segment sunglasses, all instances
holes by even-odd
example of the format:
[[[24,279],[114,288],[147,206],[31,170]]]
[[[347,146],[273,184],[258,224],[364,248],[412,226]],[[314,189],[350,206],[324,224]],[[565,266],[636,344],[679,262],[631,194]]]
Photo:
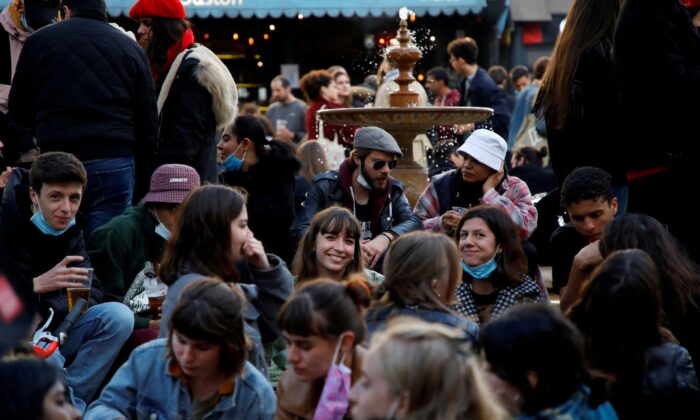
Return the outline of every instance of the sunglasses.
[[[378,170],[382,169],[385,165],[389,165],[389,169],[393,169],[397,166],[398,162],[397,160],[393,160],[389,161],[379,160],[380,161],[375,161],[372,165],[372,166],[374,170]]]

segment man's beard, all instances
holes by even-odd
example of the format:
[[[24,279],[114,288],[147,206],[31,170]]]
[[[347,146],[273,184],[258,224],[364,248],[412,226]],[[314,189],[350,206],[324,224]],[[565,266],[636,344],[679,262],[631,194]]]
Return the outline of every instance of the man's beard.
[[[364,162],[363,164],[360,168],[361,175],[363,176],[372,189],[377,190],[381,190],[385,188],[378,185],[379,181],[375,178],[369,176],[365,170],[364,166]],[[388,180],[388,177],[385,179]]]

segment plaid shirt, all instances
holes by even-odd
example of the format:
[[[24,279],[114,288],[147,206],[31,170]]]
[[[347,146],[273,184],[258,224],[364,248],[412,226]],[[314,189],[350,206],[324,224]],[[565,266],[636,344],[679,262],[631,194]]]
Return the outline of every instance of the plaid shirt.
[[[527,302],[546,302],[549,300],[542,293],[541,289],[531,278],[526,276],[524,280],[519,284],[505,287],[498,290],[496,302],[491,313],[491,320],[503,314],[509,309],[517,304]],[[470,283],[462,281],[457,290],[457,304],[453,305],[453,309],[463,316],[472,321],[479,323],[478,313],[474,298],[471,291]]]
[[[515,224],[519,235],[523,239],[527,239],[537,227],[537,210],[532,200],[532,196],[526,183],[517,177],[507,176],[499,187],[499,191],[491,189],[484,193],[480,201],[483,204],[489,204],[499,206],[508,214]],[[436,188],[436,183],[448,183],[453,175],[455,170],[442,174],[429,185],[419,198],[412,213],[422,222],[425,229],[436,232],[441,232],[440,195]],[[450,205],[442,205],[449,210]]]

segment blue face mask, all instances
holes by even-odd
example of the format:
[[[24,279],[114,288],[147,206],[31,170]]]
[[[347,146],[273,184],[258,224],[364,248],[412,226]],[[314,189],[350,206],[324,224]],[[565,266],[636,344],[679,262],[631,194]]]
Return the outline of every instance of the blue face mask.
[[[473,278],[477,280],[481,280],[486,279],[495,271],[497,267],[497,263],[495,258],[498,253],[501,247],[499,246],[491,259],[484,263],[475,267],[471,267],[467,265],[463,260],[462,262],[462,266],[465,271]]]
[[[234,152],[227,157],[224,161],[223,164],[226,170],[230,172],[238,172],[241,168],[247,152],[247,150],[244,154],[242,159],[237,158],[235,155],[240,148],[242,144],[242,142]]]
[[[75,218],[71,219],[68,225],[65,229],[58,230],[51,227],[45,219],[41,211],[37,211],[30,219],[32,222],[42,233],[53,236],[58,236],[64,233],[69,229],[76,224]]]
[[[158,222],[159,223],[156,227],[155,229],[155,233],[167,241],[171,238],[171,233],[167,227],[160,221],[156,212],[154,210],[153,214]]]
[[[163,223],[161,223],[157,225],[155,229],[155,233],[167,241],[168,240],[170,239],[171,235],[171,233]]]

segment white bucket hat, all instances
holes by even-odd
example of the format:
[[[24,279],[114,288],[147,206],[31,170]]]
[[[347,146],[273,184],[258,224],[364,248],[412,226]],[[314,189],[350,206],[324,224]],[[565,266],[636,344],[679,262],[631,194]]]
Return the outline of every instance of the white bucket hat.
[[[459,148],[457,152],[465,153],[485,165],[497,171],[500,170],[505,158],[507,151],[507,143],[501,136],[494,132],[486,129],[476,129]]]

